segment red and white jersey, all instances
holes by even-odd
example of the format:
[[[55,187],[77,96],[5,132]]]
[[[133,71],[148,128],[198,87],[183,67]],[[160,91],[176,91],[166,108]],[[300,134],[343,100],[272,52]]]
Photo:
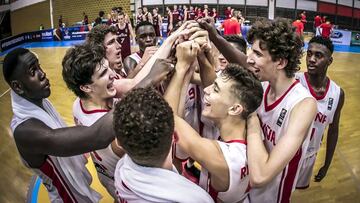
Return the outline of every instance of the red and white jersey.
[[[31,168],[25,159],[20,154],[21,159],[26,166],[34,171],[42,180],[43,185],[45,186],[48,192],[51,203],[74,202],[99,202],[102,196],[90,187],[92,180],[91,174],[90,174],[85,165],[88,162],[84,155],[80,155],[65,157],[59,157],[47,155],[45,158],[44,163],[38,168]],[[65,123],[47,98],[42,100],[43,108],[41,108],[22,97],[11,91],[11,98],[13,111],[14,115],[11,121],[11,129],[13,133],[19,125],[29,119],[34,118],[42,122],[50,128],[54,129],[67,127]]]
[[[333,81],[329,79],[327,84],[325,93],[321,96],[317,96],[307,79],[307,73],[296,73],[296,77],[300,82],[311,94],[317,101],[317,105],[318,111],[314,121],[312,130],[311,131],[310,142],[307,150],[306,157],[309,157],[318,152],[320,148],[321,143],[323,135],[327,126],[333,122],[334,115],[338,105],[340,97],[340,87]]]
[[[264,91],[264,97],[260,106],[257,111],[259,116],[264,137],[264,143],[268,152],[270,152],[284,135],[288,127],[290,114],[294,106],[306,98],[312,97],[308,91],[296,80],[288,89],[285,93],[272,104],[267,104],[267,97],[270,90],[270,85],[267,81],[262,83]],[[280,173],[272,179],[273,180],[266,185],[260,188],[253,188],[250,192],[249,197],[251,202],[290,202],[290,197],[292,192],[295,188],[300,167],[308,146],[310,135],[309,137],[309,132],[306,138],[296,154]]]
[[[142,57],[138,52],[136,52],[128,56],[132,59],[135,60],[137,64],[141,61]]]
[[[114,174],[117,162],[120,158],[114,153],[111,147],[110,143],[108,147],[100,150],[94,151],[90,153],[96,169],[100,181],[102,185],[106,188],[110,195],[116,199],[116,192],[114,184]],[[108,112],[108,110],[100,109],[88,111],[83,108],[80,98],[76,98],[73,105],[73,114],[76,125],[90,126]]]
[[[228,190],[225,192],[216,192],[211,186],[211,174],[206,171],[202,170],[200,180],[200,186],[207,190],[214,200],[217,201],[218,199],[222,202],[231,203],[235,203],[240,202],[245,199],[247,195],[250,188],[249,183],[249,172],[247,162],[247,158],[246,141],[242,140],[232,140],[227,142],[217,141],[220,147],[225,159],[229,169],[229,175],[230,181]],[[205,178],[205,184],[202,182]]]

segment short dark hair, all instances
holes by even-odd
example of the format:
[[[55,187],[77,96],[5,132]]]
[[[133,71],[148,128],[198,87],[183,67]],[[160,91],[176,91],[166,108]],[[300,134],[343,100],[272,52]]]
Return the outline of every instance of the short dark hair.
[[[30,50],[23,48],[17,48],[11,51],[5,56],[3,64],[3,74],[4,78],[9,85],[10,85],[10,81],[12,80],[14,74],[19,67],[19,65],[23,65],[19,59],[20,59],[20,57],[28,53],[31,53]],[[36,59],[36,57],[33,58]]]
[[[99,11],[99,17],[103,17],[105,14],[105,12],[103,11]]]
[[[102,63],[102,61],[105,57],[105,51],[103,47],[99,45],[95,46],[85,43],[86,44],[77,45],[74,47],[69,49],[66,53],[63,59],[62,64],[63,67],[62,72],[63,79],[69,89],[73,91],[75,95],[81,98],[88,98],[88,95],[80,89],[80,86],[93,83],[91,78],[95,71],[97,65]]]
[[[254,24],[250,30],[247,36],[248,41],[251,45],[256,40],[260,40],[260,48],[263,50],[267,50],[271,56],[273,61],[280,59],[287,59],[288,63],[285,68],[286,76],[290,78],[294,76],[297,71],[300,70],[300,60],[303,54],[303,42],[301,38],[296,34],[295,29],[291,24],[289,20],[282,18],[277,18],[274,20],[270,20],[263,18],[259,18]]]
[[[234,96],[239,100],[241,104],[244,108],[243,112],[241,114],[241,118],[246,119],[250,113],[254,112],[260,105],[263,97],[263,89],[261,83],[253,73],[247,69],[237,64],[229,63],[226,68],[222,71],[221,76],[222,77],[233,80],[236,83],[232,85],[231,90]]]
[[[247,44],[244,38],[238,35],[226,35],[225,34],[224,39],[228,41],[228,42],[235,43],[240,47],[240,51],[241,51],[246,54],[247,52]]]
[[[113,126],[118,140],[120,144],[135,163],[145,166],[152,167],[160,165],[164,162],[170,150],[172,141],[172,136],[174,129],[174,121],[172,109],[160,94],[155,90],[149,87],[147,88],[141,88],[130,91],[123,99],[116,104],[113,116]]]
[[[332,54],[334,50],[334,46],[332,42],[329,38],[325,38],[321,36],[315,36],[312,38],[311,39],[308,44],[311,45],[309,44],[315,43],[320,44],[326,46],[331,53]]]
[[[154,29],[155,31],[155,28],[153,24],[147,21],[141,21],[135,28],[135,33],[137,33],[138,29],[143,26],[152,26]]]
[[[105,37],[106,34],[110,33],[117,34],[117,31],[115,27],[113,26],[109,26],[105,24],[100,24],[98,25],[97,25],[93,28],[91,30],[87,35],[87,42],[93,45],[103,45]]]

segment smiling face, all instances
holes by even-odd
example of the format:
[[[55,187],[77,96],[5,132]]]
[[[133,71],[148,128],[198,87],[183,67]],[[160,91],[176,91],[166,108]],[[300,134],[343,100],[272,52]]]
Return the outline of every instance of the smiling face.
[[[276,68],[277,62],[272,60],[270,53],[265,49],[260,48],[260,42],[259,40],[255,40],[252,46],[252,48],[248,56],[247,62],[250,66],[250,70],[257,76],[260,81],[269,81],[271,77],[272,77],[277,74],[276,73]]]
[[[333,58],[331,57],[331,53],[329,49],[324,45],[316,43],[310,43],[307,51],[306,60],[307,70],[310,75],[318,75],[325,76],[327,71],[328,66],[332,63]]]
[[[103,44],[106,50],[106,59],[109,61],[110,67],[111,68],[115,70],[120,69],[121,71],[122,66],[121,47],[121,46],[117,40],[117,35],[111,32],[110,32],[105,35],[104,43]]]
[[[116,90],[113,85],[113,84],[115,77],[115,73],[109,68],[109,64],[108,60],[104,59],[103,59],[99,65],[98,63],[91,78],[92,82],[93,81],[91,84],[83,85],[82,90],[85,91],[90,98],[102,99],[106,99],[113,98],[116,94]]]
[[[10,84],[13,90],[18,94],[30,101],[38,101],[43,99],[49,97],[51,92],[50,89],[50,85],[49,81],[46,76],[46,73],[42,69],[40,65],[38,60],[34,54],[29,52],[19,57],[19,64],[22,67],[18,67],[14,75],[14,77],[11,81]]]
[[[216,123],[220,122],[228,116],[230,108],[236,103],[236,99],[232,96],[231,88],[234,83],[234,81],[230,79],[227,79],[221,76],[219,76],[214,82],[213,84],[209,86],[204,89],[204,107],[202,113],[203,116],[210,119]]]

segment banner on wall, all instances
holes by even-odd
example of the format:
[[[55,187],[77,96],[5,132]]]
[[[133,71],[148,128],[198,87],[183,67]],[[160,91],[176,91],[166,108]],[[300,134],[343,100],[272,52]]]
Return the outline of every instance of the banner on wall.
[[[333,44],[342,45],[348,45],[349,47],[351,40],[351,31],[343,30],[334,29],[330,37],[330,38],[333,43]]]
[[[61,30],[62,34],[62,39],[65,40],[83,40],[85,39],[87,34],[89,31],[88,27],[86,26],[81,26],[79,27],[68,27],[64,28]]]
[[[351,35],[351,45],[356,45],[360,46],[360,32],[353,31]]]

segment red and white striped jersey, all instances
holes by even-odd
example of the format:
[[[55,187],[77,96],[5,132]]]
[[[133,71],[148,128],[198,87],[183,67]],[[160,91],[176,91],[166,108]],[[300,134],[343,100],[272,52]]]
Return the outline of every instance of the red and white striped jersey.
[[[260,106],[257,111],[259,116],[264,137],[264,143],[267,150],[270,153],[278,142],[285,134],[288,127],[290,115],[293,108],[300,102],[306,98],[312,97],[308,91],[296,80],[288,89],[285,93],[272,104],[268,104],[267,101],[268,94],[270,90],[270,85],[267,81],[262,83],[264,91],[264,97]],[[278,175],[273,178],[273,180],[266,185],[260,188],[254,188],[250,191],[249,196],[250,202],[290,202],[290,197],[292,192],[295,188],[300,167],[308,146],[310,136],[308,134],[302,145],[298,150],[298,151],[292,159]]]
[[[323,135],[327,126],[333,122],[334,115],[338,105],[340,97],[340,87],[333,81],[329,79],[327,84],[325,93],[321,96],[317,96],[307,79],[307,73],[296,73],[296,77],[300,82],[311,94],[317,101],[317,105],[318,111],[314,121],[312,130],[311,131],[310,142],[307,150],[306,157],[309,157],[318,152],[320,148],[321,143]]]

